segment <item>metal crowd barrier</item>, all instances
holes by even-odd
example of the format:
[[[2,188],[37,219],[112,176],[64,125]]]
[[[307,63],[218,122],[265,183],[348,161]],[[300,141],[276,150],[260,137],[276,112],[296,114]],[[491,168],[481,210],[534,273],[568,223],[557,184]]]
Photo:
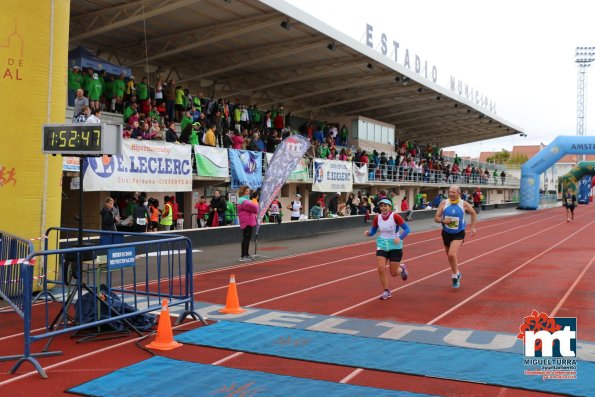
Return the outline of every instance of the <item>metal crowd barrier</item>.
[[[20,317],[23,318],[25,302],[24,303],[23,290],[24,286],[23,275],[21,271],[21,265],[26,257],[34,251],[33,243],[29,240],[21,238],[6,232],[0,230],[0,297],[11,306]]]
[[[194,310],[192,245],[189,238],[171,234],[164,235],[87,230],[83,230],[82,247],[79,243],[78,229],[62,228],[50,228],[46,233],[46,245],[55,239],[60,242],[59,248],[29,253],[21,265],[20,278],[23,284],[21,293],[24,328],[24,355],[4,357],[0,360],[18,360],[10,372],[14,373],[24,361],[30,361],[43,379],[48,377],[35,357],[58,355],[60,351],[49,352],[49,348],[54,337],[60,334],[93,330],[99,333],[127,330],[142,335],[141,330],[147,330],[154,325],[148,313],[161,310],[162,299],[168,300],[170,306],[183,306],[184,310],[178,318],[177,324],[189,316],[206,324],[205,320]],[[33,267],[29,264],[35,260],[43,263],[42,288],[40,296],[44,297],[41,310],[32,313]],[[49,339],[41,353],[31,353],[32,343],[44,339]],[[32,334],[31,329],[40,328],[42,332]],[[85,332],[84,339],[90,335]]]

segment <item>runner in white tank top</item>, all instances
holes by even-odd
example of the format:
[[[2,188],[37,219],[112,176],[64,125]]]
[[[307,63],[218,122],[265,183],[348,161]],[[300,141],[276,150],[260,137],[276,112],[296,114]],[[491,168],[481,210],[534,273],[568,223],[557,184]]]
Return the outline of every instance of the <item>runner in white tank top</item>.
[[[392,202],[387,199],[383,199],[378,202],[381,213],[374,218],[371,229],[364,232],[364,236],[372,236],[379,232],[377,239],[377,248],[376,255],[378,272],[381,284],[384,290],[379,299],[384,300],[391,298],[391,292],[388,286],[388,277],[386,271],[386,265],[390,263],[390,272],[393,277],[400,275],[404,282],[408,277],[408,272],[405,264],[401,264],[403,240],[411,230],[399,214],[392,212]],[[403,229],[402,234],[399,234],[399,228]]]

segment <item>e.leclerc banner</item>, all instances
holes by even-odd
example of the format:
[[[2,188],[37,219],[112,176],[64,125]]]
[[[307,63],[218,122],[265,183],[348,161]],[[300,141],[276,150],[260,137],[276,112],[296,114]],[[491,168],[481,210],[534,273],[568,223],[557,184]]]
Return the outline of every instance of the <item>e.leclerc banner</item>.
[[[84,191],[136,191],[161,192],[192,191],[191,145],[181,145],[162,142],[129,140],[124,140],[122,148],[122,155],[115,156],[91,157],[84,160]]]
[[[352,162],[331,160],[314,159],[313,180],[312,191],[327,192],[351,192],[353,189]]]
[[[270,161],[264,177],[260,198],[256,232],[257,234],[262,219],[267,210],[274,198],[278,195],[281,188],[285,182],[302,158],[309,147],[310,143],[308,139],[300,135],[291,135],[283,140],[277,147]]]

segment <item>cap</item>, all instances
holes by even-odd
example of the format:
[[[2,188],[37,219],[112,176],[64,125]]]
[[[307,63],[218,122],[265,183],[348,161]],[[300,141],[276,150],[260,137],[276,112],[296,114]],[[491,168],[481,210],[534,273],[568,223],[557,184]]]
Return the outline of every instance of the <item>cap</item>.
[[[196,126],[200,126],[201,125],[200,122],[196,121],[198,122],[195,122],[191,125]]]
[[[132,81],[135,77],[131,75],[130,78]]]
[[[79,69],[80,71],[80,67],[77,65],[75,65],[71,68],[74,69]]]
[[[334,193],[337,195],[338,195],[342,194],[339,192]]]
[[[383,200],[380,200],[378,204],[380,205],[381,204],[386,204],[392,207],[392,202],[390,200],[386,199],[381,199]]]
[[[94,78],[92,79],[98,79],[98,74],[97,73],[93,73],[92,77]]]
[[[296,197],[301,198],[301,195],[300,194],[296,194]]]

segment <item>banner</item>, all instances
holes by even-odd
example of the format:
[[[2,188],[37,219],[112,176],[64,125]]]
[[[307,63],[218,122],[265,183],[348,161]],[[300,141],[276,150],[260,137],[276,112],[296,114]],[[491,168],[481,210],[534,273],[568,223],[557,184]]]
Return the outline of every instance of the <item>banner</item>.
[[[253,189],[261,188],[262,182],[262,152],[258,152],[243,150],[229,149],[229,163],[231,170],[231,185],[232,189],[238,189],[241,185],[246,185]]]
[[[64,171],[79,172],[80,168],[79,165],[79,158],[77,157],[73,157],[63,156],[62,159],[62,170]]]
[[[199,176],[203,176],[225,178],[229,177],[229,161],[227,151],[227,149],[207,146],[194,145],[195,160],[197,173]]]
[[[48,123],[64,123],[66,118],[67,64],[69,37],[70,0],[58,1],[3,1],[0,14],[0,108],[2,112],[2,142],[0,146],[0,201],[5,208],[0,219],[0,229],[23,238],[33,239],[34,249],[41,250],[45,246],[43,237],[48,227],[61,226],[62,186],[62,162],[60,157],[42,154],[42,125]],[[35,263],[33,291],[39,291],[45,279],[39,276],[56,272],[57,261],[43,265],[45,261],[39,260]],[[57,240],[53,239],[48,241],[50,249],[56,248]]]
[[[116,156],[91,157],[86,159],[83,165],[84,185],[84,191],[132,191],[155,192],[171,192],[192,191],[191,145],[177,145],[164,142],[130,140],[123,140],[122,155]]]
[[[352,192],[353,178],[352,163],[347,161],[326,160],[320,159],[314,159],[313,180],[312,191],[327,192]]]
[[[364,164],[360,167],[358,167],[356,163],[353,163],[353,182],[357,184],[364,184],[368,182],[368,164]]]
[[[259,213],[257,217],[257,224],[256,233],[257,235],[261,221],[271,203],[277,195],[290,174],[296,167],[311,144],[308,139],[300,135],[291,135],[283,140],[277,147],[271,159],[268,163],[268,167],[264,177],[259,204]]]
[[[299,160],[296,166],[287,179],[293,181],[306,181],[309,179],[308,170],[308,165],[310,161],[309,159],[303,157],[299,159]],[[271,164],[272,156],[273,158],[273,153],[268,153],[267,151],[266,155],[267,165]]]

